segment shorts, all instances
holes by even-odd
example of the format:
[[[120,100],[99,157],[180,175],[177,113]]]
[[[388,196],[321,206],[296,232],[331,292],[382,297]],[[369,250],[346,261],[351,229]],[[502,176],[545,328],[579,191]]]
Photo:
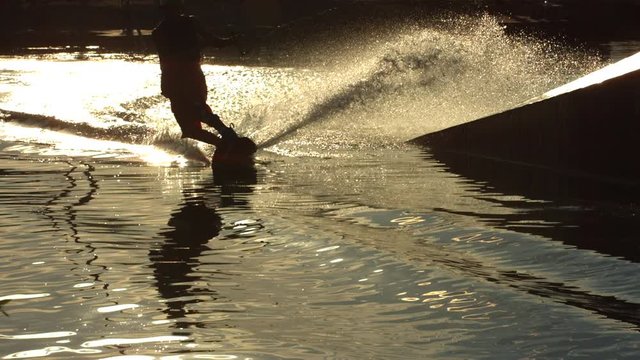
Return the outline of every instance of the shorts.
[[[189,99],[195,102],[206,102],[207,94],[207,87],[205,78],[198,62],[189,62],[179,63],[175,62],[161,65],[162,72],[161,77],[161,87],[162,95],[170,99],[182,98]]]

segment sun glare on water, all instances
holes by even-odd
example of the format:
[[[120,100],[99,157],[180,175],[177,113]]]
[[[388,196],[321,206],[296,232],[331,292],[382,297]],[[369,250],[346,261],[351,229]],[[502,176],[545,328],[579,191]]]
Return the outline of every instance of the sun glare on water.
[[[50,115],[67,121],[84,122],[91,122],[92,125],[106,127],[118,122],[111,117],[109,122],[100,122],[92,121],[95,117],[92,110],[110,108],[133,98],[144,96],[154,96],[159,92],[157,68],[141,63],[132,63],[121,60],[95,61],[44,61],[36,59],[17,59],[2,62],[3,68],[20,75],[15,79],[21,86],[13,84],[0,85],[0,91],[4,90],[11,91],[4,101],[4,109],[34,114]]]

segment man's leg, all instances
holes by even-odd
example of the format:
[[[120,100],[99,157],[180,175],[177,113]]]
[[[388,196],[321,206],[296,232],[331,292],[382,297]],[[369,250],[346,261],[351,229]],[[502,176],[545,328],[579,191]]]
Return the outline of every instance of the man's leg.
[[[171,102],[171,108],[176,120],[180,126],[183,137],[189,138],[204,142],[218,147],[222,141],[218,136],[201,128],[200,120],[201,114],[191,101],[188,101],[180,99],[173,99]]]
[[[219,137],[214,134],[202,129],[182,129],[183,137],[190,138],[210,144],[219,147],[222,141]]]
[[[202,112],[202,122],[208,125],[213,127],[222,137],[222,141],[235,140],[239,137],[232,128],[225,125],[217,114],[216,115],[206,103],[202,105],[201,114]]]

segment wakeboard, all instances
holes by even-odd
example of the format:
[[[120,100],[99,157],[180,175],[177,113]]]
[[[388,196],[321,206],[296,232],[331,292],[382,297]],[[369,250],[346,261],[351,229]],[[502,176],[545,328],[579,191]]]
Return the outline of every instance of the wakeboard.
[[[257,150],[257,145],[249,137],[240,137],[232,141],[223,141],[220,145],[216,147],[211,160],[211,165],[214,170],[223,170],[228,169],[232,170],[253,167],[254,163],[254,156]]]

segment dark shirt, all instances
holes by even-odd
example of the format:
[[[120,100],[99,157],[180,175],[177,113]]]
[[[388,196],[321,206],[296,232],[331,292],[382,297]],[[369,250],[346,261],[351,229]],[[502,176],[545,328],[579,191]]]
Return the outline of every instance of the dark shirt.
[[[161,64],[180,62],[199,62],[201,57],[201,46],[199,40],[199,35],[197,25],[193,17],[184,15],[166,18],[153,30],[152,36],[157,49]]]

